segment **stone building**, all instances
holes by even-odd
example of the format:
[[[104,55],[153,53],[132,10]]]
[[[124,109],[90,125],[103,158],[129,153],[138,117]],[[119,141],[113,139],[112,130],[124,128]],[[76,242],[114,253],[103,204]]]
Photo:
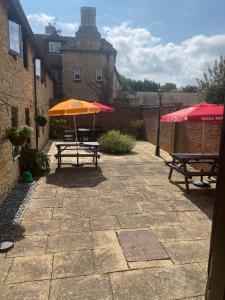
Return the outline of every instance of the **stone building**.
[[[19,1],[17,0],[0,0],[0,34],[1,38],[0,47],[0,169],[1,173],[0,180],[0,199],[19,177],[19,168],[18,163],[19,149],[15,149],[4,137],[5,128],[10,127],[17,127],[25,124],[33,127],[32,142],[32,146],[41,149],[45,144],[48,139],[48,129],[40,129],[36,126],[34,117],[37,113],[45,115],[48,109],[49,98],[53,98],[53,76],[51,72],[48,68],[27,20]]]
[[[120,86],[118,74],[115,66],[116,56],[117,52],[109,42],[102,38],[96,26],[96,9],[92,7],[81,7],[81,23],[79,29],[76,33],[75,37],[70,37],[60,36],[58,32],[54,26],[50,24],[46,27],[46,31],[44,35],[36,35],[39,44],[45,53],[48,62],[55,74],[57,82],[55,86],[55,99],[62,99],[72,98],[85,99],[92,101],[99,100],[103,102],[112,102],[117,96],[117,92]]]

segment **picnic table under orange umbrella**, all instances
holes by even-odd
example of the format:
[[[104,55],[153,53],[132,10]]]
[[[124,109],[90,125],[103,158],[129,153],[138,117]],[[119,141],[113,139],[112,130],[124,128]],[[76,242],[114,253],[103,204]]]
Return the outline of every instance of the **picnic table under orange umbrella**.
[[[100,112],[101,109],[93,104],[87,101],[76,99],[69,99],[67,100],[59,103],[53,107],[48,111],[48,116],[73,116],[74,118],[74,125],[75,137],[76,141],[78,141],[77,134],[76,117],[77,115],[88,114],[94,114]]]

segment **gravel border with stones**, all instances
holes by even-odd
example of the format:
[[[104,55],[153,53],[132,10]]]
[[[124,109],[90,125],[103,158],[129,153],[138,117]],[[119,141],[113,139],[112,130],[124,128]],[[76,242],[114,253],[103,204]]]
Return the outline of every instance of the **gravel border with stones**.
[[[18,183],[11,189],[3,200],[0,205],[0,240],[10,239],[13,237],[13,233],[16,225],[20,220],[20,218],[24,210],[31,199],[31,195],[37,184],[37,182],[35,181],[31,183]]]

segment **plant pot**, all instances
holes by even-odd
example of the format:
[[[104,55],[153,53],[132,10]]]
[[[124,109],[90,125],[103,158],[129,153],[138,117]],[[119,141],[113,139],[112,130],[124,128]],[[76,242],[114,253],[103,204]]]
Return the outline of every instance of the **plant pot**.
[[[23,145],[26,141],[24,139],[18,138],[14,138],[13,137],[9,138],[9,139],[12,144],[12,145],[16,146],[20,146]]]

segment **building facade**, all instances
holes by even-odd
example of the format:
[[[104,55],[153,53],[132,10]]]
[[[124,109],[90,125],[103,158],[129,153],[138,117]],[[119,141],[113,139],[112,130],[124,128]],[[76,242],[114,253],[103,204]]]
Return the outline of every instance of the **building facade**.
[[[0,169],[1,173],[0,180],[0,200],[6,192],[19,177],[19,166],[18,161],[19,153],[19,149],[14,149],[10,142],[4,139],[5,129],[9,127],[18,127],[26,124],[33,128],[32,139],[32,146],[41,149],[45,144],[48,139],[48,129],[43,129],[36,127],[35,120],[35,116],[37,113],[45,115],[48,109],[49,98],[53,98],[53,77],[45,62],[22,8],[18,0],[0,0],[0,34],[1,38],[0,49],[0,140]]]
[[[79,29],[76,33],[75,37],[70,37],[60,36],[55,27],[50,24],[46,27],[46,33],[43,35],[36,35],[37,39],[47,58],[48,63],[54,72],[57,82],[55,86],[55,99],[77,98],[92,101],[100,100],[102,102],[112,102],[117,96],[117,92],[120,87],[118,74],[115,65],[117,52],[109,42],[102,38],[96,27],[96,9],[92,7],[81,7],[81,23]]]

